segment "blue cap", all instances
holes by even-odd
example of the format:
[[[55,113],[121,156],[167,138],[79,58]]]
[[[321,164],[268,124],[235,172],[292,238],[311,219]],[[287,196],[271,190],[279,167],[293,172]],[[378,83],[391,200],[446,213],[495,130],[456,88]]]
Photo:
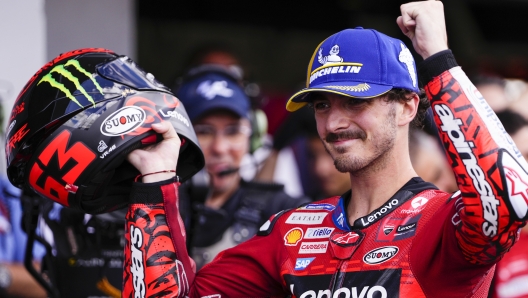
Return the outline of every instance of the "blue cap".
[[[289,99],[286,106],[287,110],[293,112],[304,106],[310,100],[307,95],[311,92],[316,91],[329,92],[356,98],[373,98],[384,94],[393,88],[401,88],[416,92],[419,92],[416,68],[414,59],[410,51],[401,40],[390,37],[375,30],[359,28],[347,29],[339,32],[325,39],[316,49],[308,67],[306,87],[295,94]]]
[[[249,99],[246,95],[241,87],[229,76],[220,73],[212,72],[204,73],[192,78],[183,84],[176,93],[176,97],[183,103],[191,121],[193,121],[208,112],[221,109],[230,111],[242,118],[249,118],[250,104]]]

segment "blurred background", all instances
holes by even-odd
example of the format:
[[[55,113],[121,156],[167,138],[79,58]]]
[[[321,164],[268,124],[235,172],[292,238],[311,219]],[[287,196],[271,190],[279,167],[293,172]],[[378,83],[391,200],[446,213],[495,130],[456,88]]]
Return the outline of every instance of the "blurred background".
[[[17,95],[28,80],[40,67],[60,53],[83,47],[104,47],[129,56],[169,87],[173,87],[177,78],[183,74],[193,53],[200,47],[206,45],[221,45],[234,53],[243,69],[245,79],[258,83],[259,103],[269,107],[281,107],[286,98],[304,84],[307,63],[318,44],[326,37],[342,29],[359,26],[375,29],[401,39],[412,49],[411,45],[395,23],[400,5],[407,1],[354,0],[300,1],[296,0],[240,1],[229,0],[221,1],[205,0],[185,1],[163,0],[156,1],[134,0],[0,0],[0,97],[5,110],[9,112]],[[528,80],[528,0],[444,0],[450,46],[464,70],[470,74],[485,72],[507,78]],[[285,109],[267,108],[266,114],[277,113],[268,120],[271,134],[286,113]]]

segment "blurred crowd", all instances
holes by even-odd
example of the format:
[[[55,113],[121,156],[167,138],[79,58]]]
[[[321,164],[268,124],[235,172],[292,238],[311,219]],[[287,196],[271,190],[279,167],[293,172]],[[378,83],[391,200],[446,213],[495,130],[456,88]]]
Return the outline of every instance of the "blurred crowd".
[[[200,267],[212,260],[219,251],[235,245],[253,236],[268,217],[285,208],[290,208],[332,196],[340,196],[350,189],[350,175],[337,170],[319,138],[312,110],[306,107],[295,113],[285,114],[284,109],[287,98],[270,100],[257,83],[248,79],[241,62],[227,47],[217,45],[199,48],[187,60],[186,68],[170,88],[183,103],[192,121],[206,160],[205,169],[181,187],[181,208],[189,237],[188,248]],[[21,194],[2,179],[0,198],[0,297],[44,297],[44,292],[21,267],[25,245],[24,236],[20,238],[23,214],[18,198]],[[506,79],[496,76],[479,74],[471,79],[495,112],[523,156],[528,159],[528,83],[517,79]],[[409,144],[412,163],[419,176],[447,192],[457,192],[456,181],[429,113],[423,128],[413,128]],[[490,297],[528,297],[528,252],[525,247],[528,242],[528,229],[523,229],[518,235],[520,242],[497,266]],[[76,231],[78,237],[88,237],[79,243],[90,243],[95,223],[83,214],[70,214],[68,218],[77,218]],[[112,286],[93,285],[100,290],[99,297],[119,297],[118,281]],[[230,98],[226,103],[206,107],[200,96]],[[47,226],[43,223],[38,230],[43,234],[60,233],[48,227],[55,225],[48,217],[41,214],[41,220],[48,219]],[[75,256],[70,248],[64,256],[63,268],[70,266]],[[46,254],[41,247],[33,254],[33,261],[39,265]],[[117,221],[98,217],[97,224],[106,229]],[[48,254],[60,254],[55,241],[48,241]],[[116,229],[115,244],[120,244],[122,230]],[[65,213],[49,205],[47,213]]]

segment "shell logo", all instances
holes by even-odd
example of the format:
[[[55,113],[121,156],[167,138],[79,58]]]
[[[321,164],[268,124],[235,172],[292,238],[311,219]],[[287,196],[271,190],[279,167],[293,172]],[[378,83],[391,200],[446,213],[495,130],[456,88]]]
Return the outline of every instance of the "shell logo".
[[[303,230],[299,228],[293,228],[286,233],[284,237],[286,247],[287,246],[296,246],[300,241],[303,237]]]

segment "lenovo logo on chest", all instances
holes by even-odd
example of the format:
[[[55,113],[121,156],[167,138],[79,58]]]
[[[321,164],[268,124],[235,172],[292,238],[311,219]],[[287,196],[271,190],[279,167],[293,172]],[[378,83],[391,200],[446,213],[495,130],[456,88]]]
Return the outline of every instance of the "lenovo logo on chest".
[[[393,199],[376,211],[372,213],[368,216],[360,218],[361,223],[364,227],[367,226],[376,220],[381,217],[386,213],[390,211],[396,206],[400,203],[398,199]]]

